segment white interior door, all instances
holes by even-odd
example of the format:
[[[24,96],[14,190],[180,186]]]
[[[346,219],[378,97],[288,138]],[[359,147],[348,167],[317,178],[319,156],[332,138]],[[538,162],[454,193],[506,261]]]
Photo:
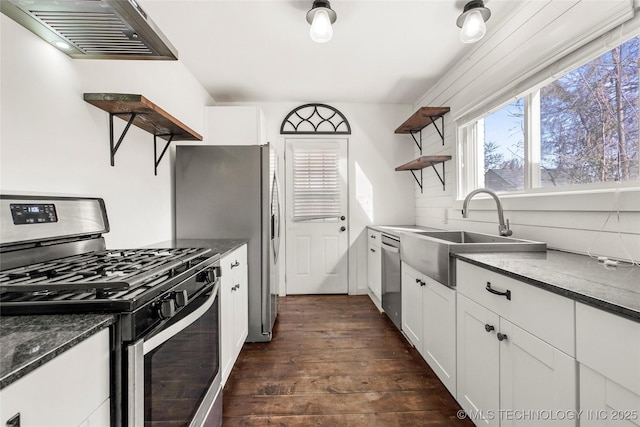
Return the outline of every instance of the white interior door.
[[[287,139],[286,144],[286,257],[286,284],[287,294],[325,294],[348,293],[348,274],[347,167],[347,139]]]

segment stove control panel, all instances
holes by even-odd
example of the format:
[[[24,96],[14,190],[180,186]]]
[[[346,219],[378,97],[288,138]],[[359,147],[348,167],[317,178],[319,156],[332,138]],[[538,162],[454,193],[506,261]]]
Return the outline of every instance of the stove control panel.
[[[11,213],[14,225],[49,223],[58,222],[55,205],[53,204],[10,204]]]

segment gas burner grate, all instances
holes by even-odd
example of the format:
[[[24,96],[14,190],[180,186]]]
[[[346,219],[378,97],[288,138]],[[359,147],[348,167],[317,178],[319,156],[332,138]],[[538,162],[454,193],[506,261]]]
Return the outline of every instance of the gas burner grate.
[[[210,251],[209,249],[195,248],[176,248],[172,249],[153,249],[109,250],[78,255],[12,269],[0,272],[0,291],[5,301],[10,292],[13,298],[18,298],[17,294],[23,293],[29,299],[60,297],[66,300],[86,297],[110,298],[129,294],[136,288],[152,282],[165,280],[188,269],[193,261]],[[71,294],[67,297],[63,297],[64,294]]]

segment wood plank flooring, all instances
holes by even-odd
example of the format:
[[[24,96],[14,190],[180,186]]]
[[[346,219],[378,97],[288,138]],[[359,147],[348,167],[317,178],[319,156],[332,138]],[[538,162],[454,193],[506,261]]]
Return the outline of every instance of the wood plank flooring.
[[[457,420],[456,413],[460,407],[417,352],[410,346],[384,314],[379,313],[368,296],[329,295],[325,296],[289,296],[279,299],[279,312],[272,341],[268,343],[246,343],[223,391],[223,426],[352,426],[357,427],[386,426],[473,426],[469,420]]]

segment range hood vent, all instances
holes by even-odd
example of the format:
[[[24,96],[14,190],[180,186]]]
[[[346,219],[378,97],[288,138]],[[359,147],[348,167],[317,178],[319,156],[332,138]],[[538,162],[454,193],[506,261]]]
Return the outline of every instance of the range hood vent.
[[[2,14],[3,13],[73,58],[96,59],[140,59],[177,60],[177,51],[134,0],[0,0]]]

